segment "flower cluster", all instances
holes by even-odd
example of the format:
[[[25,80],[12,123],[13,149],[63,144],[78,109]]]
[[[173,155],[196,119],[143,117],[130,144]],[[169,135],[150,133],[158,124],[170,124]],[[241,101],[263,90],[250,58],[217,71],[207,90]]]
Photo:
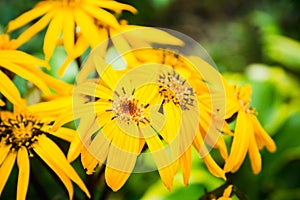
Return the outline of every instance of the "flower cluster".
[[[25,199],[29,183],[30,171],[30,159],[35,156],[39,157],[55,172],[66,188],[71,200],[74,192],[72,181],[90,198],[89,190],[70,163],[80,156],[82,164],[88,174],[93,174],[97,168],[105,168],[105,179],[108,186],[114,191],[119,190],[126,182],[130,174],[138,170],[138,163],[143,162],[143,157],[150,156],[166,188],[171,190],[174,177],[181,167],[185,186],[189,183],[192,161],[192,151],[194,147],[210,172],[217,177],[226,179],[226,173],[235,172],[239,169],[248,152],[253,172],[257,174],[261,171],[262,163],[259,150],[265,147],[271,152],[276,151],[276,145],[257,119],[257,112],[250,106],[251,86],[230,85],[210,63],[201,57],[193,55],[184,55],[179,51],[170,49],[170,46],[186,46],[185,41],[164,30],[130,25],[123,21],[118,21],[117,17],[124,9],[135,14],[137,10],[131,6],[111,0],[42,0],[35,7],[9,22],[6,33],[0,34],[0,176],[0,196],[16,161],[18,169],[17,199]],[[71,62],[82,59],[84,52],[93,49],[85,64],[77,67],[82,69],[77,77],[77,84],[67,83],[44,72],[54,67],[48,64],[57,46],[63,46],[67,54],[65,60],[59,68],[58,74],[62,76]],[[34,56],[17,49],[47,27],[43,43],[44,60]],[[33,85],[26,86],[38,89],[38,101],[33,101],[20,94],[20,88],[14,83],[15,77],[21,77]],[[53,136],[70,143],[67,156],[53,140]],[[216,161],[210,152],[214,148],[222,157],[222,163]],[[10,34],[28,24],[15,40],[10,38]],[[77,121],[76,130],[66,125],[70,121]],[[230,187],[221,199],[230,199]],[[233,121],[236,125],[230,128]]]

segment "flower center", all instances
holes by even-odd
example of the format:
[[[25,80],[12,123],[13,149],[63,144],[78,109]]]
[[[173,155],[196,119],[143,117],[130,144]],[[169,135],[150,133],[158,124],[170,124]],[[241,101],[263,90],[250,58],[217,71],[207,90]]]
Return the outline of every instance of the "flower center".
[[[37,140],[37,136],[38,136],[44,133],[41,129],[44,125],[44,123],[42,123],[33,116],[29,115],[22,114],[18,114],[16,115],[11,115],[8,117],[2,117],[1,115],[0,122],[0,142],[4,141],[6,145],[11,145],[12,150],[13,149],[18,149],[22,146],[27,147],[25,148],[30,149],[32,148],[32,144],[36,142]]]
[[[167,72],[169,73],[164,73],[160,74],[158,81],[161,85],[162,84],[159,88],[159,93],[163,98],[163,103],[173,102],[175,105],[179,106],[184,110],[189,110],[188,106],[193,106],[194,104],[194,92],[192,88],[187,86],[186,84],[186,80],[185,79],[181,79],[179,74],[174,71],[172,72],[174,73]]]
[[[129,96],[125,93],[124,96],[120,97],[116,100],[113,100],[112,105],[112,109],[106,111],[112,111],[114,116],[113,116],[112,120],[117,119],[121,122],[124,122],[128,124],[133,123],[134,123],[139,126],[140,122],[141,123],[145,124],[150,121],[145,117],[145,110],[149,105],[150,104],[143,105],[145,104],[139,104],[139,100],[135,99],[133,96]]]

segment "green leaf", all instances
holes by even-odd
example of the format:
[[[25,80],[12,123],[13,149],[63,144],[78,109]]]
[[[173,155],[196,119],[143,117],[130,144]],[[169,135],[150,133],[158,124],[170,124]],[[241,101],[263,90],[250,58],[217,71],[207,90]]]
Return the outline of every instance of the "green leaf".
[[[266,35],[265,38],[265,52],[266,56],[272,60],[284,65],[289,68],[295,70],[300,71],[300,43],[297,41],[287,37],[279,35]]]

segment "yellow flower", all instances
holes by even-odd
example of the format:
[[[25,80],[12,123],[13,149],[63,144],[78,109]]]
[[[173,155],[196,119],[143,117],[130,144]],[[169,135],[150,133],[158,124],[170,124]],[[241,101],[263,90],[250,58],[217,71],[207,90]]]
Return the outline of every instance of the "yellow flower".
[[[15,44],[15,40],[10,40],[8,34],[1,34],[0,37],[0,80],[1,78],[0,87],[0,92],[9,100],[15,105],[22,105],[23,103],[15,100],[20,99],[19,93],[11,80],[15,74],[16,74],[31,82],[39,88],[46,94],[49,95],[50,91],[46,83],[47,79],[42,79],[38,74],[44,73],[36,67],[41,66],[46,67],[49,65],[45,61],[41,60],[23,52],[18,50],[15,50],[16,46]]]
[[[15,162],[19,169],[17,189],[17,199],[25,199],[28,187],[29,181],[30,164],[29,159],[33,156],[39,156],[56,174],[65,186],[67,188],[69,199],[72,199],[74,190],[71,181],[74,181],[89,197],[89,193],[86,187],[78,175],[69,163],[60,149],[52,140],[48,138],[48,135],[53,135],[70,142],[76,133],[74,130],[61,127],[56,131],[51,131],[50,120],[42,118],[28,111],[25,106],[24,110],[14,110],[16,112],[0,111],[0,172],[1,176],[0,183],[0,194],[1,194]]]
[[[78,138],[76,141],[78,148],[82,150],[82,162],[88,173],[92,173],[98,163],[91,159],[93,155],[100,161],[100,166],[106,162],[106,180],[109,186],[115,191],[122,187],[132,171],[138,155],[141,151],[145,143],[153,154],[162,180],[167,188],[171,189],[173,178],[179,167],[183,169],[184,182],[187,186],[191,167],[191,146],[194,145],[210,171],[215,175],[225,179],[225,173],[214,161],[205,146],[201,132],[208,129],[211,112],[207,114],[203,127],[198,122],[199,115],[197,101],[204,101],[201,105],[205,106],[204,95],[200,95],[202,90],[195,78],[194,85],[189,85],[190,79],[186,79],[186,75],[195,73],[181,60],[174,53],[168,58],[175,60],[181,64],[173,68],[169,66],[163,69],[161,64],[142,67],[134,67],[121,70],[115,70],[110,66],[105,70],[100,68],[106,65],[104,60],[95,56],[83,67],[89,73],[92,67],[96,68],[101,79],[98,83],[93,80],[79,84],[75,88],[75,92],[98,99],[95,103],[87,103],[74,109],[80,119],[78,130],[86,148],[81,147]],[[154,83],[138,89],[134,87],[136,82]],[[115,146],[119,149],[131,153],[127,155],[116,150]],[[171,151],[171,155],[163,151],[167,146]],[[124,166],[121,170],[116,170],[121,162]],[[212,67],[202,61],[201,66]],[[83,80],[80,74],[78,80]],[[202,112],[208,111],[204,107]],[[90,115],[95,112],[96,117]],[[162,136],[162,141],[158,136]],[[111,167],[116,162],[116,166]],[[226,146],[224,150],[227,153]],[[74,152],[79,152],[73,149]]]
[[[117,29],[113,27],[105,26],[98,26],[98,34],[101,36],[102,40],[98,41],[98,45],[101,45],[103,50],[107,50],[108,54],[110,50],[106,49],[109,43],[108,37],[114,45],[115,50],[118,54],[123,55],[129,65],[138,62],[134,56],[130,52],[132,48],[138,44],[143,43],[144,48],[147,44],[149,48],[151,43],[163,44],[174,45],[183,45],[182,41],[168,33],[162,30],[155,28],[147,27],[132,25],[127,25],[126,21],[122,20],[119,28]],[[75,59],[80,56],[88,49],[90,45],[87,40],[81,32],[79,32],[77,41],[75,43],[73,51],[69,53],[63,64],[61,66],[58,72],[58,76],[62,76],[69,64]]]
[[[31,10],[24,13],[17,18],[8,23],[8,31],[10,32],[21,27],[38,18],[41,17],[38,21],[20,35],[17,40],[17,45],[19,46],[30,39],[36,34],[46,27],[49,24],[45,35],[43,48],[46,60],[50,59],[61,35],[63,40],[64,46],[67,53],[69,54],[73,51],[76,35],[76,29],[78,28],[90,46],[95,47],[102,39],[97,30],[98,25],[98,21],[110,27],[119,28],[119,24],[114,15],[105,10],[107,9],[119,13],[123,10],[128,10],[132,12],[136,12],[134,7],[114,1],[98,0],[45,0],[40,2]]]
[[[223,124],[223,120],[218,121],[217,117],[218,113],[212,110],[223,107],[220,105],[216,105],[215,94],[212,94],[213,90],[213,86],[208,86],[208,83],[216,84],[217,80],[221,75],[215,70],[208,63],[197,57],[185,58],[171,51],[159,49],[142,49],[133,52],[137,59],[144,63],[160,63],[171,68],[171,72],[167,73],[160,73],[156,79],[160,84],[156,89],[159,97],[157,104],[161,105],[159,112],[163,113],[167,119],[173,119],[167,121],[164,129],[161,133],[165,141],[169,143],[177,136],[180,126],[185,127],[185,134],[181,135],[184,137],[180,145],[181,149],[179,159],[177,160],[178,164],[175,168],[175,173],[180,165],[183,172],[183,179],[186,186],[188,183],[191,167],[192,156],[191,151],[192,141],[194,146],[200,154],[208,168],[215,176],[225,178],[225,173],[215,162],[209,153],[208,149],[205,148],[204,143],[208,143],[211,147],[218,148],[225,160],[227,157],[227,149],[224,141],[220,134],[223,127],[219,123]],[[189,116],[187,121],[180,121],[183,115]],[[201,66],[202,72],[197,71],[194,65]],[[199,118],[199,122],[192,123],[194,118]],[[206,80],[208,73],[212,78],[212,80]],[[190,112],[199,109],[196,115]],[[192,137],[189,142],[189,137]],[[225,91],[218,91],[221,93]]]
[[[163,182],[168,189],[171,189],[174,174],[172,169],[168,166],[171,161],[166,149],[158,134],[160,129],[160,117],[151,112],[152,106],[150,100],[154,94],[152,85],[136,88],[126,81],[123,82],[121,88],[118,84],[119,77],[112,67],[108,66],[105,71],[97,70],[101,78],[100,83],[90,82],[84,82],[76,87],[74,91],[80,94],[87,95],[99,99],[94,102],[89,102],[76,107],[76,102],[74,109],[80,121],[77,131],[82,134],[81,137],[85,146],[100,164],[106,164],[105,177],[107,184],[115,191],[119,190],[124,184],[129,177],[135,166],[138,157],[146,143],[154,159]],[[86,169],[92,170],[91,165],[95,168],[95,162],[89,162],[90,156],[84,154],[83,164],[87,163]],[[98,70],[100,67],[101,58],[94,57],[95,59],[92,65],[96,65]]]
[[[257,118],[255,110],[249,106],[250,100],[250,96],[252,91],[251,86],[248,84],[243,87],[233,85],[231,86],[227,86],[228,97],[229,97],[227,106],[226,117],[227,119],[231,117],[235,113],[237,113],[236,123],[235,127],[234,134],[229,157],[225,164],[224,169],[226,171],[236,172],[240,167],[244,160],[247,153],[248,152],[251,163],[251,166],[254,173],[257,174],[261,171],[261,156],[259,150],[265,147],[271,152],[273,152],[276,150],[276,146],[273,140],[263,128]]]

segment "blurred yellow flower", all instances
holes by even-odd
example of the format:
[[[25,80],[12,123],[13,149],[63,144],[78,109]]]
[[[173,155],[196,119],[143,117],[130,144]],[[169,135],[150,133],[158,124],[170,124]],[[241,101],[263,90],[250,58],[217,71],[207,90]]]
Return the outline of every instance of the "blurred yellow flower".
[[[133,25],[128,25],[126,21],[122,20],[119,28],[117,29],[113,27],[105,26],[98,26],[98,33],[102,39],[98,44],[103,46],[102,49],[105,51],[110,51],[103,47],[108,45],[110,40],[114,45],[115,50],[126,59],[128,64],[132,64],[137,62],[134,56],[129,52],[138,44],[139,46],[142,42],[144,48],[146,44],[149,48],[151,43],[163,44],[174,45],[183,45],[183,41],[162,30],[156,28],[139,26]],[[62,76],[69,64],[75,59],[80,56],[88,49],[90,45],[88,41],[81,32],[79,32],[77,41],[74,45],[73,51],[69,53],[63,64],[61,66],[58,72],[58,76]]]
[[[69,141],[76,135],[76,131],[67,128],[61,127],[56,131],[51,131],[50,121],[47,119],[41,118],[37,115],[30,113],[25,106],[22,110],[15,110],[13,113],[8,111],[0,111],[0,172],[1,176],[0,183],[0,194],[1,194],[16,160],[19,171],[17,189],[17,199],[25,199],[29,182],[30,163],[29,158],[37,155],[55,172],[67,189],[69,195],[69,199],[72,199],[74,189],[71,180],[75,182],[79,187],[79,188],[85,192],[87,196],[90,196],[88,191],[81,179],[66,159],[64,154],[56,144],[46,136],[53,135],[62,139]]]
[[[44,93],[48,95],[50,94],[50,90],[46,83],[47,79],[41,77],[38,75],[44,73],[40,69],[36,68],[39,66],[48,67],[47,62],[34,57],[22,51],[16,50],[15,40],[10,40],[9,35],[5,34],[1,34],[0,37],[0,80],[1,78],[0,87],[0,92],[9,100],[15,105],[20,105],[23,103],[15,101],[20,98],[19,93],[16,88],[11,79],[16,74],[27,80],[31,82],[44,92]]]
[[[232,198],[230,196],[232,191],[233,185],[229,185],[224,191],[222,196],[217,199],[218,200],[232,200]]]
[[[232,85],[231,86],[227,85],[228,101],[226,109],[226,119],[230,118],[235,113],[237,113],[236,123],[235,127],[234,134],[229,157],[225,164],[224,169],[226,171],[236,172],[240,167],[244,160],[247,153],[248,152],[250,159],[253,173],[258,174],[261,170],[262,161],[261,160],[261,156],[259,150],[266,146],[267,150],[273,153],[276,149],[276,146],[273,140],[263,128],[257,118],[256,113],[254,109],[249,106],[250,98],[252,91],[251,86],[248,84],[243,87]]]
[[[103,39],[97,30],[99,22],[109,27],[119,28],[119,24],[115,16],[106,10],[107,9],[119,13],[123,10],[127,10],[132,12],[136,12],[136,9],[131,6],[114,1],[98,0],[45,0],[38,3],[33,9],[26,12],[12,21],[8,25],[8,31],[10,32],[21,27],[38,18],[42,17],[29,28],[24,31],[17,39],[16,43],[18,47],[30,39],[49,24],[45,35],[43,48],[46,60],[50,59],[57,44],[57,41],[62,37],[63,42],[65,49],[68,54],[72,53],[76,39],[76,30],[79,29],[81,33],[90,46],[94,47],[100,43]]]

